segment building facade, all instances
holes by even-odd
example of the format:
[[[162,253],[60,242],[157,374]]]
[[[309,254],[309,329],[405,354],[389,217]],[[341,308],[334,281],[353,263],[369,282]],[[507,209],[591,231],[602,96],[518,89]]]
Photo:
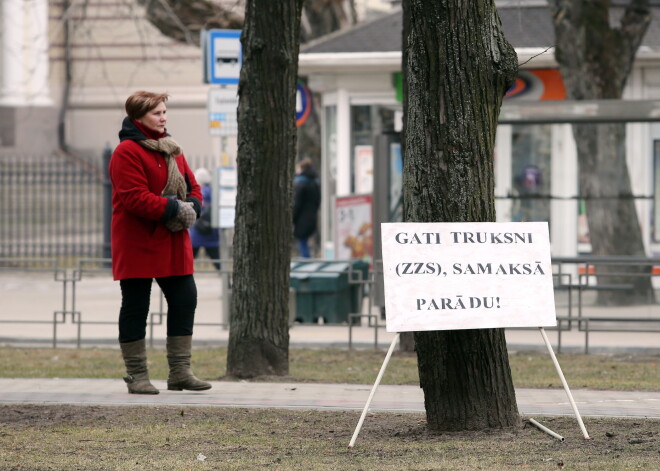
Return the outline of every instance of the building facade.
[[[116,146],[125,98],[133,91],[143,89],[170,93],[168,128],[189,156],[218,156],[223,149],[235,157],[235,141],[210,135],[208,106],[210,85],[204,83],[203,51],[195,44],[183,44],[167,38],[145,19],[144,9],[134,1],[3,0],[0,10],[2,33],[0,40],[0,152],[33,155],[55,152],[63,148],[96,160],[107,146]],[[337,258],[346,247],[343,235],[339,233],[341,210],[348,208],[369,215],[373,205],[382,204],[380,191],[389,198],[387,213],[396,218],[399,187],[397,135],[402,124],[401,75],[401,12],[387,0],[359,1],[359,13],[368,18],[380,9],[380,17],[305,45],[300,51],[300,75],[306,77],[310,90],[322,95],[322,168],[321,255]],[[495,156],[497,213],[500,221],[550,220],[553,256],[567,256],[590,252],[585,219],[578,196],[576,152],[570,124],[534,121],[532,125],[514,119],[499,125]],[[515,103],[533,103],[545,110],[562,102],[561,84],[553,54],[554,35],[546,2],[534,0],[497,1],[506,36],[517,50],[522,69],[519,84],[506,99],[502,114],[515,109]],[[648,255],[660,253],[660,190],[660,124],[649,120],[627,124],[627,151],[629,168]],[[638,102],[660,100],[660,7],[654,7],[654,17],[628,82],[624,98]],[[519,196],[545,196],[549,198],[523,198]]]
[[[660,8],[654,8],[654,18],[642,44],[624,94],[629,103],[619,103],[614,108],[584,109],[565,101],[566,95],[553,53],[554,33],[547,4],[541,1],[497,2],[506,37],[516,49],[521,67],[518,81],[505,98],[498,128],[495,155],[496,208],[498,221],[549,221],[553,256],[571,256],[590,253],[589,236],[584,211],[579,196],[576,147],[566,113],[583,116],[608,112],[610,118],[642,117],[644,122],[630,121],[627,125],[627,159],[647,255],[657,255],[660,251],[660,218],[654,216],[660,207],[660,192],[656,190],[660,180],[660,126],[657,122],[660,72]],[[396,135],[401,130],[402,104],[400,77],[402,24],[401,11],[396,11],[375,20],[305,46],[300,54],[300,73],[310,77],[309,87],[323,96],[323,246],[328,257],[344,252],[345,236],[341,221],[342,211],[336,204],[351,195],[388,193],[396,198],[396,188],[388,188],[399,178],[392,163],[396,158]],[[380,220],[399,217],[395,212],[381,212]],[[388,136],[389,147],[378,146],[379,136]],[[380,212],[376,201],[375,213]]]

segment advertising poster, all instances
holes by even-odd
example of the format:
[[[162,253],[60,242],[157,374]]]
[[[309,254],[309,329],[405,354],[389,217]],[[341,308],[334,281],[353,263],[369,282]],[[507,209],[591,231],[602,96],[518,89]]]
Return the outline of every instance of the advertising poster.
[[[373,257],[373,218],[372,214],[373,204],[371,195],[354,195],[335,198],[335,250],[336,258],[341,260],[352,259],[360,259],[371,264]]]

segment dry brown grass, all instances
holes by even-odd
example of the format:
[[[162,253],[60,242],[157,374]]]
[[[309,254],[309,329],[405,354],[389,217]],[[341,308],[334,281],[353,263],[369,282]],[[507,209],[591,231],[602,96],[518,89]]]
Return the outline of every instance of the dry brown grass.
[[[0,470],[128,471],[133,470],[319,470],[485,470],[494,471],[528,469],[533,470],[660,470],[660,420],[586,419],[592,438],[585,442],[573,417],[543,418],[543,423],[567,438],[563,443],[529,426],[504,431],[433,434],[426,430],[423,415],[384,413],[370,414],[353,449],[347,448],[360,412],[331,412],[259,409],[132,406],[123,407],[4,405],[0,408]]]

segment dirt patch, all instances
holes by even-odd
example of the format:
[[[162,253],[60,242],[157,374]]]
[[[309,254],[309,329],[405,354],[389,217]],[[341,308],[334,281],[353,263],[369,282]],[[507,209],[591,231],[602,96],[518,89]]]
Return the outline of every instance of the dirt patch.
[[[354,449],[346,449],[359,418],[359,411],[321,411],[193,407],[48,405],[11,404],[0,406],[0,470],[75,470],[192,469],[205,461],[203,469],[242,470],[248,469],[315,470],[355,469],[404,470],[442,470],[461,469],[498,471],[523,468],[530,469],[624,470],[635,469],[660,470],[660,419],[618,419],[584,418],[592,440],[585,442],[574,417],[535,417],[540,422],[566,438],[562,443],[523,421],[520,427],[505,430],[446,433],[428,431],[423,414],[395,413],[369,413]]]

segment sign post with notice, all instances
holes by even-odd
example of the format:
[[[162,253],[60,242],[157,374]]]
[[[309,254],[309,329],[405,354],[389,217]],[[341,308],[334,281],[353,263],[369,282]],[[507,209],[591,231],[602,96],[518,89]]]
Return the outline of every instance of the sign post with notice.
[[[474,223],[383,223],[381,227],[386,318],[387,331],[397,333],[392,343],[349,447],[354,444],[374,393],[390,357],[400,332],[525,327],[538,327],[562,382],[585,439],[590,439],[543,327],[556,325],[549,233],[547,222],[498,223],[492,222]]]
[[[381,225],[383,248],[383,263],[387,328],[389,332],[519,327],[556,326],[549,237],[546,222],[525,223],[385,223]]]

